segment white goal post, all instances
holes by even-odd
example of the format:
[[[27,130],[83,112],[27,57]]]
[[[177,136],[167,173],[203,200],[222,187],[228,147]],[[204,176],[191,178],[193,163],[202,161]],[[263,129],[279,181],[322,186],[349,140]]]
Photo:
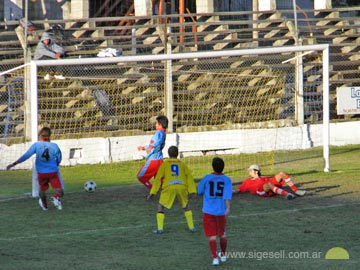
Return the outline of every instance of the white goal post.
[[[37,78],[37,70],[39,66],[53,66],[84,65],[108,63],[144,62],[186,59],[192,59],[212,57],[226,57],[233,56],[256,55],[260,55],[282,53],[312,51],[322,51],[323,75],[323,155],[325,164],[324,169],[326,173],[330,170],[329,153],[329,44],[322,44],[318,45],[291,46],[287,47],[276,47],[252,49],[202,52],[181,53],[173,54],[124,56],[111,58],[82,58],[80,62],[79,59],[45,60],[31,61],[30,65],[31,67],[31,137],[33,142],[37,141],[38,136],[37,105],[38,96],[37,98],[38,81],[33,78]],[[166,105],[167,107],[167,112],[170,122],[170,128],[172,125],[172,115],[169,113],[173,103],[169,97]],[[171,90],[167,89],[167,92],[171,98]],[[167,87],[171,88],[171,83]]]
[[[98,65],[112,65],[116,66],[129,65],[136,68],[137,64],[144,65],[145,62],[149,67],[154,62],[163,64],[164,81],[162,82],[164,89],[164,113],[169,117],[169,134],[173,129],[174,117],[173,90],[173,74],[176,70],[173,66],[172,61],[184,61],[188,60],[193,63],[205,59],[213,58],[221,60],[227,58],[245,57],[247,56],[256,58],[257,55],[273,55],[280,54],[285,55],[289,54],[284,63],[296,61],[295,68],[297,72],[301,71],[301,61],[297,60],[314,52],[321,54],[320,60],[322,75],[321,73],[322,109],[322,147],[324,163],[324,172],[330,172],[329,149],[329,143],[330,139],[329,128],[329,44],[321,44],[317,45],[312,45],[250,49],[215,51],[197,52],[155,55],[139,55],[125,56],[106,58],[90,58],[72,59],[50,60],[39,60],[30,62],[30,93],[31,121],[27,121],[31,124],[31,141],[35,143],[38,139],[38,100],[39,77],[39,69],[51,66],[74,67],[79,70],[83,70],[85,66]],[[302,88],[302,82],[297,82],[296,102],[297,110],[303,112],[302,91],[298,87]],[[271,64],[268,64],[267,69],[271,69]]]

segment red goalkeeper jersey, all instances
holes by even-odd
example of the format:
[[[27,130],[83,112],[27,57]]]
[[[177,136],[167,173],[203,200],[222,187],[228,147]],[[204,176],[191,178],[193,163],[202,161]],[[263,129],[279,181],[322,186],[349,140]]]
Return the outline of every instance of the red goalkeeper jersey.
[[[266,176],[263,176],[259,178],[248,178],[244,180],[242,184],[238,187],[238,190],[242,193],[249,192],[253,194],[258,194],[258,192],[264,192],[263,185],[271,180],[270,178]]]

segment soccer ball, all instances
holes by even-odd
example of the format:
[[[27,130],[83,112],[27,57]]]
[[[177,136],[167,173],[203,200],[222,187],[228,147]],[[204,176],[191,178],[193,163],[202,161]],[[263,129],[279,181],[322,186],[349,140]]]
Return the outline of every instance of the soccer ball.
[[[87,181],[84,185],[84,187],[85,191],[90,192],[90,193],[95,191],[97,186],[95,182],[91,180]]]

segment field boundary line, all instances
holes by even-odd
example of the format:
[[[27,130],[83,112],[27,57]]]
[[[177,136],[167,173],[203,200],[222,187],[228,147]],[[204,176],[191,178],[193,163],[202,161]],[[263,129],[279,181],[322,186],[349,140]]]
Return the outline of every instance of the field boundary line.
[[[149,224],[144,224],[129,226],[112,227],[108,228],[98,229],[91,229],[79,231],[71,231],[60,233],[44,235],[34,235],[24,236],[5,238],[0,238],[0,241],[12,241],[28,239],[39,238],[48,238],[65,236],[72,235],[76,235],[92,233],[99,233],[108,231],[125,230],[137,228],[153,227],[156,224],[153,223]],[[281,210],[268,212],[248,213],[249,214],[231,215],[228,217],[231,219],[236,219],[246,217],[258,216],[271,215],[278,213],[289,213],[310,210],[317,210],[322,209],[342,207],[354,205],[360,205],[360,202],[356,202],[352,203],[341,203],[329,205],[309,207]],[[168,224],[182,224],[186,221],[168,222]],[[193,220],[199,222],[199,219],[195,219]]]
[[[24,193],[24,194],[12,197],[0,199],[0,203],[7,202],[24,199],[36,199],[37,197],[36,198],[31,196],[31,192]],[[115,189],[119,188],[135,186],[142,186],[144,185],[136,184],[129,184],[127,185],[112,186],[99,188],[97,189],[100,190]],[[84,192],[84,190],[75,190],[67,192],[65,188],[65,193],[68,194],[72,194],[77,193]]]

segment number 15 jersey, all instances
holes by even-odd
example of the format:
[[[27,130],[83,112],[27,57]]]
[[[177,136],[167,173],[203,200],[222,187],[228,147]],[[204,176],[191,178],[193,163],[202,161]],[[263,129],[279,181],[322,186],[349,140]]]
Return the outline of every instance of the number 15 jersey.
[[[225,215],[226,209],[226,200],[232,200],[232,182],[230,178],[223,174],[219,174],[214,172],[205,176],[200,182],[197,188],[198,195],[203,195],[203,210],[202,208],[203,213],[212,214],[210,215],[220,216]]]

